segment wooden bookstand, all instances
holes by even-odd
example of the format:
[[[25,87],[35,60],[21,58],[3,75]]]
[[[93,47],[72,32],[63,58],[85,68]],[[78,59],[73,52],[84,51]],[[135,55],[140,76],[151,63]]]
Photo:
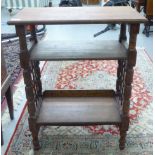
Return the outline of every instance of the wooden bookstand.
[[[68,7],[62,7],[60,8],[55,7],[51,8],[26,8],[21,11],[7,23],[16,26],[16,31],[19,37],[20,45],[20,60],[23,71],[26,94],[28,102],[29,122],[29,127],[32,134],[34,149],[39,149],[40,147],[38,139],[38,133],[41,125],[63,125],[67,126],[72,125],[89,125],[114,124],[119,126],[120,132],[120,149],[124,149],[125,143],[126,132],[129,126],[129,110],[133,76],[134,71],[133,68],[136,63],[136,40],[140,24],[146,22],[146,18],[142,16],[136,11],[130,7],[78,7],[74,8]],[[85,59],[94,60],[118,60],[117,78],[116,85],[116,90],[54,90],[42,92],[42,86],[40,76],[39,61],[47,60],[49,61],[72,60],[87,60]],[[65,43],[42,41],[38,42],[35,31],[35,25],[50,24],[48,25],[57,24],[107,24],[112,23],[121,24],[119,41],[103,41],[103,42],[95,40],[91,42],[75,42],[71,43],[63,42]],[[25,25],[32,25],[32,35],[34,43],[31,48],[27,48],[25,33]],[[126,42],[126,25],[129,24],[129,46]]]

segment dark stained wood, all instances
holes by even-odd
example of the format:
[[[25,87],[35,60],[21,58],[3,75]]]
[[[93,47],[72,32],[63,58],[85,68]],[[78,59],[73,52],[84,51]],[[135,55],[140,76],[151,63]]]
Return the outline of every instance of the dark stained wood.
[[[121,60],[118,61],[117,75],[116,88],[117,92],[115,93],[120,97],[121,96],[121,92],[123,79],[122,80],[123,66],[123,61]]]
[[[11,86],[9,86],[5,94],[5,95],[7,102],[8,107],[11,120],[15,119],[14,118],[14,114],[13,103],[13,98],[11,88]]]
[[[116,85],[117,103],[118,102],[120,110],[121,114],[122,113],[123,97],[124,99],[123,93],[124,95],[124,84],[125,72],[126,60],[118,60],[117,76]],[[126,24],[121,24],[120,35],[119,37],[119,41],[127,50],[128,46],[128,45],[126,41],[127,40],[126,31]]]
[[[102,124],[118,124],[122,121],[121,120],[119,112],[115,98],[109,97],[50,97],[46,98],[43,98],[43,102],[37,122],[38,125],[83,125]]]
[[[140,12],[141,6],[144,6],[145,5],[145,1],[147,0],[131,0],[134,1],[137,11]]]
[[[8,24],[16,25],[33,24],[37,25],[42,24],[94,24],[115,23],[141,23],[146,22],[146,18],[141,15],[135,10],[132,8],[127,6],[123,6],[121,7],[62,7],[42,8],[25,8],[16,15],[9,22],[8,20]]]
[[[12,93],[10,83],[10,76],[9,74],[3,83],[2,82],[1,91],[1,96],[5,96],[6,98],[8,107],[11,120],[13,120],[14,116],[13,103]]]
[[[127,40],[126,31],[126,24],[121,24],[121,25],[120,33],[119,42],[126,41]]]
[[[145,27],[143,31],[144,34],[148,37],[149,37],[151,31],[152,32],[154,31],[150,30],[150,27],[153,26],[153,0],[145,0],[145,4],[144,9],[145,17],[149,20],[147,21],[149,22],[145,23]]]
[[[8,75],[1,85],[1,96],[4,96],[6,92],[10,85],[10,77],[11,79],[10,75]]]
[[[31,53],[31,60],[41,60],[39,61],[46,60],[58,60],[56,61],[65,60],[86,60],[90,59],[97,60],[110,59],[114,60],[121,59],[126,59],[127,57],[127,49],[126,49],[117,41],[88,41],[84,42],[70,41],[46,41],[42,41],[36,45]]]
[[[6,79],[8,75],[7,74],[6,65],[3,52],[4,52],[3,49],[2,47],[1,52],[1,86],[5,80]]]
[[[146,0],[146,17],[151,16],[153,16],[153,0]]]
[[[47,90],[43,92],[43,96],[47,98],[48,96],[48,98],[51,97],[111,97],[115,96],[115,91],[113,90]]]
[[[10,84],[10,75],[7,74],[6,63],[5,64],[4,51],[2,47],[1,52],[1,96],[4,96],[6,91],[7,91],[8,88]]]
[[[36,76],[36,83],[38,87],[38,91],[37,89],[38,92],[37,93],[39,97],[42,97],[42,85],[40,77],[41,79],[41,75],[39,65],[39,61],[34,61],[35,68]]]
[[[133,75],[134,72],[133,67],[135,66],[136,62],[136,52],[137,54],[136,47],[136,43],[137,35],[139,32],[139,24],[131,24],[130,27],[129,31],[130,35],[129,42],[128,56],[126,68],[125,85],[124,92],[124,96],[122,114],[122,120],[120,128],[120,149],[124,149],[125,148],[125,144],[126,132],[128,130],[129,124],[129,112],[130,100],[132,87]]]
[[[33,117],[29,118],[31,117],[28,118],[29,126],[30,130],[32,134],[32,138],[34,149],[35,150],[39,150],[40,148],[38,136],[39,131],[39,127],[36,123],[36,118],[31,118]]]
[[[32,105],[30,106],[28,106],[28,111],[29,109],[30,116],[34,116],[35,114],[35,113],[34,96],[32,80],[30,64],[29,60],[30,56],[28,51],[27,46],[25,34],[25,27],[23,26],[16,26],[16,30],[19,37],[20,49],[20,62],[21,66],[24,70],[23,69],[23,74],[25,86],[26,96],[28,101],[28,105]]]
[[[26,35],[25,31],[25,27],[21,25],[17,26],[16,25],[16,30],[18,37],[19,35],[20,51],[20,60],[21,66],[23,69],[23,74],[25,86],[25,90],[28,104],[29,120],[29,127],[32,134],[33,139],[33,143],[34,149],[39,149],[40,145],[39,147],[38,134],[39,130],[36,124],[36,106],[35,104],[36,100],[35,96],[36,97],[34,89],[33,81],[32,76],[31,77],[32,71],[30,65],[30,56],[27,48]]]

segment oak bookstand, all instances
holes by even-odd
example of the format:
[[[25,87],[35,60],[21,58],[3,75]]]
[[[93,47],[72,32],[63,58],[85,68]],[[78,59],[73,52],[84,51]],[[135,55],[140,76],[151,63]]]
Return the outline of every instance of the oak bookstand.
[[[59,125],[63,126],[82,125],[107,125],[112,124],[118,126],[120,131],[120,142],[119,146],[121,150],[125,148],[125,141],[126,135],[129,125],[129,110],[133,76],[134,71],[133,68],[136,63],[136,41],[139,30],[140,23],[144,23],[148,20],[132,8],[127,6],[125,7],[68,7],[36,8],[26,8],[22,10],[7,23],[11,25],[15,25],[17,35],[19,36],[20,50],[20,60],[24,78],[26,95],[28,103],[29,123],[29,127],[32,134],[34,149],[36,150],[40,148],[38,137],[39,128],[43,125]],[[117,60],[118,64],[116,86],[116,90],[47,90],[42,93],[42,86],[40,78],[41,76],[39,66],[39,61],[45,61],[78,60]],[[61,42],[39,41],[38,43],[34,25],[41,25],[46,24],[50,25],[55,24],[108,24],[110,23],[121,24],[119,41],[98,41],[98,40],[82,42],[67,42],[59,43]],[[32,29],[31,33],[33,40],[32,47],[27,47],[25,32],[25,25],[32,25]],[[126,25],[129,25],[129,43],[127,43],[126,30]]]

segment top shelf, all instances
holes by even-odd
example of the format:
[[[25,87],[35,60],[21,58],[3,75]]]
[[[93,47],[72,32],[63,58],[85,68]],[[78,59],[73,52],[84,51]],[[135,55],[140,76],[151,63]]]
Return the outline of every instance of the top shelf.
[[[147,19],[136,11],[136,10],[128,6],[123,6],[119,7],[64,7],[34,8],[25,8],[22,10],[9,21],[8,20],[8,24],[13,25],[20,25],[35,24],[39,25],[40,24],[96,24],[117,23],[125,23],[129,24],[134,23],[143,23],[147,21]]]

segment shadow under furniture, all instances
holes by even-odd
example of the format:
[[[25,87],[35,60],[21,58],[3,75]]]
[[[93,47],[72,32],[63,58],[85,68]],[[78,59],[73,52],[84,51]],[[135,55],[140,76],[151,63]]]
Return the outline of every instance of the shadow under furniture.
[[[54,7],[52,8],[44,8],[24,9],[7,23],[11,25],[15,25],[17,33],[19,37],[20,47],[20,60],[23,70],[24,81],[26,86],[25,88],[28,104],[29,122],[29,126],[33,139],[33,145],[35,150],[40,148],[38,137],[38,134],[40,126],[53,125],[67,126],[84,125],[118,125],[120,132],[120,140],[119,146],[121,150],[125,148],[126,133],[129,127],[129,109],[134,69],[133,69],[136,63],[136,41],[139,30],[140,23],[147,22],[146,18],[139,14],[137,11],[130,7]],[[39,61],[63,61],[74,60],[117,60],[118,64],[116,85],[116,89],[106,90],[46,90],[42,93],[42,85],[40,77],[41,77],[39,66]],[[47,41],[49,40],[38,41],[36,36],[35,25],[44,24],[52,25],[55,24],[59,25],[66,24],[111,24],[109,23],[121,24],[119,40],[109,41],[101,41],[97,40],[91,41],[73,42]],[[25,25],[32,25],[33,28],[31,32],[33,43],[31,48],[28,48],[26,42],[25,29]],[[126,42],[126,26],[129,25],[129,43]],[[37,15],[42,12],[41,16]]]
[[[11,76],[7,74],[6,66],[3,53],[3,49],[2,47],[1,54],[1,98],[5,96],[7,103],[9,111],[10,117],[10,118],[12,121],[14,117],[13,104],[12,92],[11,91],[10,80]],[[3,134],[1,129],[1,144],[2,146],[4,142],[3,139]]]

